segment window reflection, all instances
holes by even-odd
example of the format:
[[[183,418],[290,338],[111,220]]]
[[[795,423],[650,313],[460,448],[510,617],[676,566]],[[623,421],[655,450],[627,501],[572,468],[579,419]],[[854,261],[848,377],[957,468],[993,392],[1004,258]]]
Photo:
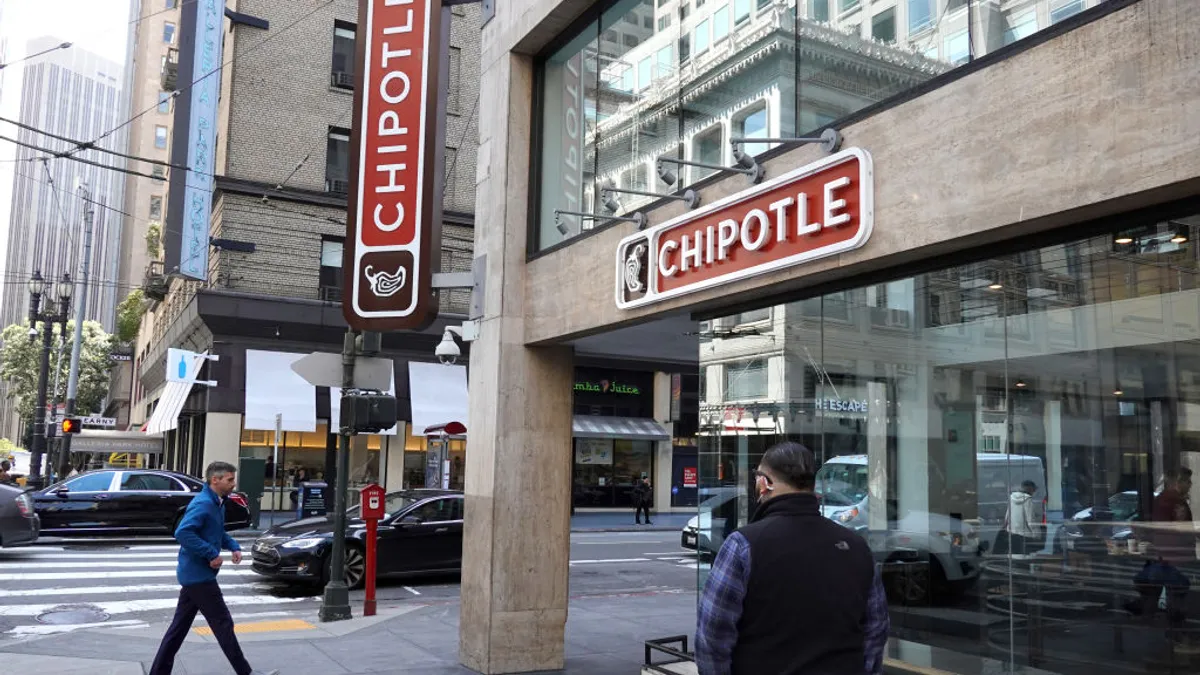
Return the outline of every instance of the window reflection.
[[[708,556],[755,512],[752,471],[767,448],[785,439],[811,448],[821,464],[816,480],[823,515],[867,538],[883,570],[893,620],[892,656],[922,654],[922,664],[956,672],[984,672],[1006,662],[1048,673],[1150,672],[1193,672],[1200,603],[1184,584],[1200,583],[1200,532],[1190,507],[1200,495],[1187,473],[1200,470],[1200,246],[1200,216],[1130,225],[1119,231],[816,297],[713,320],[701,334],[701,395],[698,463],[701,504],[694,526],[700,558],[698,584],[704,584]],[[726,330],[744,324],[750,314],[757,330]]]
[[[534,248],[550,247],[604,224],[608,214],[596,206],[597,184],[618,186],[623,174],[641,166],[652,172],[655,158],[682,150],[681,159],[728,166],[733,155],[725,149],[731,136],[774,138],[807,134],[1015,41],[1107,0],[1032,0],[966,3],[959,0],[731,0],[688,1],[624,0],[611,5],[592,23],[555,52],[541,56],[539,207]],[[651,193],[678,190],[715,172],[693,167],[671,186],[656,179],[649,181]],[[620,215],[645,207],[654,197],[623,198]],[[774,144],[751,143],[747,152],[760,155]],[[596,213],[600,216],[556,215],[556,210]]]

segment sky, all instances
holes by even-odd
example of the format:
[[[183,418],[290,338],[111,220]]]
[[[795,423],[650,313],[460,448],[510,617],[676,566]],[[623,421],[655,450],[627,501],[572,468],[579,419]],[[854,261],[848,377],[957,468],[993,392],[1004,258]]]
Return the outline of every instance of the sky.
[[[136,0],[0,0],[0,37],[7,40],[6,62],[15,62],[26,55],[26,41],[40,36],[51,35],[118,63],[124,62],[131,3]],[[7,244],[13,177],[11,160],[15,155],[13,144],[0,140],[0,266],[4,265]],[[20,107],[22,62],[3,69],[3,89],[0,93],[0,117],[17,120]],[[0,135],[15,137],[15,127],[0,122]],[[143,0],[143,2],[163,2],[163,0]]]

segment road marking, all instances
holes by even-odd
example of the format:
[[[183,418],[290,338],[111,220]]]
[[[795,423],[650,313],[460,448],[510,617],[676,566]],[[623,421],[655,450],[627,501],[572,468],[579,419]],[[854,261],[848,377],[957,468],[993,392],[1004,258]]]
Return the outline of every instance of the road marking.
[[[79,580],[81,576],[89,580],[125,578],[166,577],[176,577],[176,569],[164,569],[160,570],[132,570],[95,572],[84,574],[78,572],[16,573],[2,575],[5,583],[13,583],[27,581],[48,581]],[[220,577],[233,576],[243,576],[258,575],[251,569],[222,569]]]
[[[158,584],[123,586],[55,587],[28,589],[0,589],[0,597],[23,597],[65,595],[124,594],[170,592],[177,595],[179,584]],[[275,585],[256,581],[250,581],[239,583],[231,579],[231,583],[221,583],[223,588],[235,587],[239,589],[248,588],[254,590],[267,592],[275,590]]]
[[[410,586],[404,586],[403,588],[408,591],[415,595],[419,596],[422,594]]]
[[[580,564],[594,564],[617,563],[646,562],[650,561],[650,558],[641,558],[608,559],[582,560],[573,560],[569,561],[571,565]]]
[[[78,624],[42,625],[41,624],[17,626],[6,632],[11,635],[49,635],[72,632],[76,630],[92,628],[144,628],[149,626],[148,622],[137,620],[119,620],[121,621]]]
[[[94,560],[100,557],[108,559],[154,559],[174,560],[177,556],[177,550],[173,552],[168,551],[147,553],[100,551],[92,553],[68,552],[51,552],[31,551],[27,549],[11,556],[7,550],[2,560],[6,561],[26,561],[88,559]],[[33,555],[22,555],[27,552]]]
[[[317,627],[306,621],[298,619],[286,619],[282,620],[265,621],[234,625],[234,632],[239,634],[305,630],[313,630]],[[198,627],[191,630],[198,635],[209,636],[213,635],[212,629],[208,627]]]
[[[174,609],[177,604],[177,598],[157,598],[141,600],[100,602],[87,603],[110,615],[155,610]],[[282,598],[260,595],[224,595],[226,605],[279,604],[288,604],[316,600],[318,598]],[[53,610],[61,605],[50,605],[40,603],[36,604],[9,605],[0,606],[0,616],[35,616]]]
[[[581,541],[573,542],[573,545],[629,545],[651,543],[645,540],[610,541],[602,541]]]
[[[71,561],[67,562],[59,561],[47,562],[37,561],[0,563],[0,570],[7,569],[28,569],[32,564],[40,569],[83,569],[106,568],[136,568],[143,567],[166,568],[174,569],[178,564],[170,560],[147,560],[115,561],[98,560],[94,561]]]

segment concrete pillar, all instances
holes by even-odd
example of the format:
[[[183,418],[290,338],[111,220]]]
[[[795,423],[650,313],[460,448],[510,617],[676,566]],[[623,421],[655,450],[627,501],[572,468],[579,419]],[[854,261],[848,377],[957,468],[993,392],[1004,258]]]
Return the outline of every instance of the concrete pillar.
[[[654,490],[652,507],[654,512],[667,512],[671,510],[671,497],[673,462],[673,443],[668,440],[653,443],[654,471],[651,479]],[[673,437],[674,433],[673,424],[670,417],[671,399],[671,374],[660,372],[654,373],[653,414],[654,419],[663,425]]]
[[[237,467],[241,436],[242,417],[240,413],[226,413],[208,412],[206,416],[204,446],[203,467],[214,461],[225,461]]]
[[[528,181],[531,118],[532,58],[506,53],[482,64],[481,99],[487,102],[489,114],[480,114],[475,241],[475,256],[486,256],[486,284],[479,338],[471,345],[466,493],[460,623],[460,661],[469,668],[488,674],[562,669],[564,663],[565,629],[567,614],[572,445],[573,357],[570,347],[526,347],[524,337],[527,294],[525,270],[528,200],[509,196],[524,194]],[[499,20],[484,29],[485,54]]]

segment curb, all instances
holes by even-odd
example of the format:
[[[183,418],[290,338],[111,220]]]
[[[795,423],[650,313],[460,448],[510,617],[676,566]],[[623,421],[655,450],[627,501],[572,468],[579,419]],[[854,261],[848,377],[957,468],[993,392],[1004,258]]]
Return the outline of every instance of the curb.
[[[650,532],[679,532],[683,527],[667,526],[617,526],[615,527],[594,527],[572,528],[570,533],[627,533]],[[238,530],[233,533],[234,538],[256,538],[262,535],[266,531],[245,529],[247,530]]]

